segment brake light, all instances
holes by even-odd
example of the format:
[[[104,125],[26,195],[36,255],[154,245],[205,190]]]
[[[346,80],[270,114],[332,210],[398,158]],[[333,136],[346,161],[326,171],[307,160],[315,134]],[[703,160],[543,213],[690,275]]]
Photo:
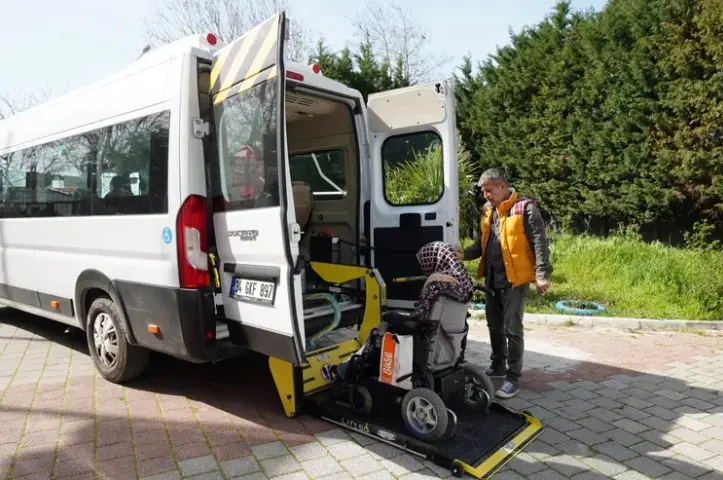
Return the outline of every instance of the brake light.
[[[207,33],[206,38],[207,43],[211,45],[211,46],[215,46],[217,42],[217,37],[212,33]]]
[[[312,70],[315,74],[319,74],[321,70],[321,69],[320,65],[315,63],[315,64],[312,65]]]
[[[304,79],[303,75],[296,72],[288,71],[286,71],[286,77],[293,80],[300,81],[304,81]]]
[[[176,225],[176,235],[179,275],[179,281],[181,288],[198,288],[210,286],[210,276],[208,266],[208,258],[207,211],[206,200],[203,196],[191,195],[185,200],[178,213]]]

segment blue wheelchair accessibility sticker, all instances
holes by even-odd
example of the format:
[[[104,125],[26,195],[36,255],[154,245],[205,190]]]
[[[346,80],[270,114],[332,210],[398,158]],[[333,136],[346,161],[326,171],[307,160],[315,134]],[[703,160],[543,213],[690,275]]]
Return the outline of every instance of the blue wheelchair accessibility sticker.
[[[172,242],[172,232],[170,228],[169,227],[165,227],[162,232],[162,236],[164,243],[169,244]]]

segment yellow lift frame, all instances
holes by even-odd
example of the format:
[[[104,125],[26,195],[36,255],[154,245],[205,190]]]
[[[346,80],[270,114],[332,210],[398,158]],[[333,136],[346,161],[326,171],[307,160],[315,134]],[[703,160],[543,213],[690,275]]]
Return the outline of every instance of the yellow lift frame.
[[[286,415],[292,419],[303,412],[305,401],[311,396],[328,388],[332,384],[322,376],[322,366],[327,365],[339,365],[361,348],[374,328],[380,323],[383,311],[386,306],[386,285],[378,270],[373,268],[316,262],[310,262],[311,269],[327,283],[339,285],[363,279],[365,291],[364,313],[356,337],[334,345],[319,348],[306,354],[306,363],[300,366],[296,366],[286,361],[273,357],[269,357],[269,367]],[[488,478],[511,460],[528,444],[541,434],[543,427],[540,421],[526,412],[515,412],[495,403],[491,406],[507,411],[512,415],[524,416],[526,425],[515,433],[512,438],[500,439],[499,448],[475,465],[470,465],[457,459],[448,459],[443,463],[453,470],[455,474],[467,473],[476,478]],[[358,432],[369,435],[378,440],[400,447],[398,443],[391,442],[380,436],[372,435],[376,430],[373,426],[365,425],[360,428],[352,428],[347,421],[339,421],[321,416],[327,420]],[[434,446],[420,445],[418,453],[423,456]],[[410,449],[409,438],[403,448]]]

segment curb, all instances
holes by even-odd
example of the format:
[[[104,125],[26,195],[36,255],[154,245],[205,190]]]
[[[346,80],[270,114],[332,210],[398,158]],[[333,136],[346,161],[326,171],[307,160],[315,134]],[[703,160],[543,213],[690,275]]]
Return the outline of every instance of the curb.
[[[723,321],[672,320],[668,319],[657,320],[598,316],[582,316],[566,315],[525,313],[524,320],[525,324],[552,325],[561,325],[568,326],[573,325],[587,327],[607,327],[640,330],[678,330],[682,328],[688,328],[712,331],[723,331]],[[473,319],[479,321],[484,319],[484,311],[469,310]]]

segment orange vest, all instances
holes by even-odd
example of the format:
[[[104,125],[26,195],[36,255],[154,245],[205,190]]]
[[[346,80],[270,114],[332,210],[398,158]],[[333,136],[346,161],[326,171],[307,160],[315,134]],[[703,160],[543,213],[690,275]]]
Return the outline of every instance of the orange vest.
[[[500,204],[497,208],[500,225],[500,233],[499,237],[504,265],[508,281],[515,287],[534,282],[535,278],[535,257],[524,230],[524,211],[527,200],[520,197],[518,193],[513,192],[510,198]],[[477,274],[477,279],[485,276],[485,252],[489,238],[493,213],[492,208],[486,207],[483,212],[483,217],[481,223],[481,240],[482,254]],[[511,209],[513,214],[507,216]]]

